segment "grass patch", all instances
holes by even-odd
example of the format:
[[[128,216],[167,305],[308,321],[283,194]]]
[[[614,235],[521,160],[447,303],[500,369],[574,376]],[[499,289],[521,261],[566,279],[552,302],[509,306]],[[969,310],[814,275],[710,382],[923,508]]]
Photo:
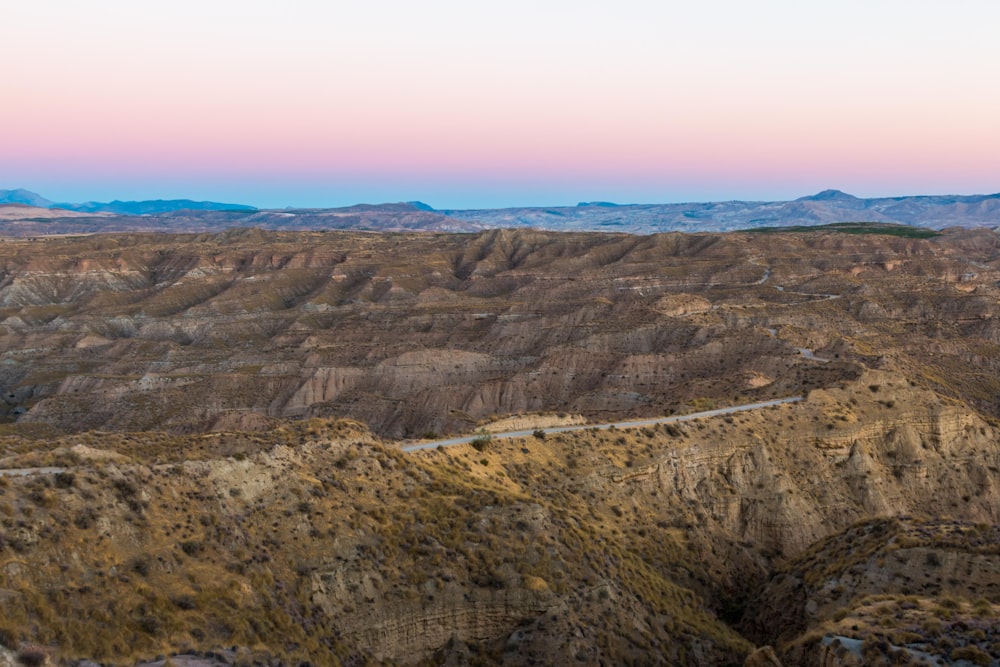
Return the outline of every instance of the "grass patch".
[[[940,232],[929,229],[891,223],[841,222],[814,226],[796,225],[781,227],[764,227],[742,230],[743,232],[764,234],[781,233],[798,233],[835,232],[860,235],[865,234],[886,235],[907,238],[926,239],[941,236]]]

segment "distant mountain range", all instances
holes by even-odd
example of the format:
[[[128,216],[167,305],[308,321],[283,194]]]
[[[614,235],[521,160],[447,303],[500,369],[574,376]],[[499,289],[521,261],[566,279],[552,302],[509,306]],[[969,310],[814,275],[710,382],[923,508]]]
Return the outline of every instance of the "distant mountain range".
[[[438,210],[420,201],[386,204],[361,204],[342,208],[261,210],[246,205],[187,200],[168,200],[56,203],[28,190],[0,190],[0,206],[14,204],[36,208],[3,216],[22,219],[0,224],[0,233],[11,235],[129,231],[203,232],[244,226],[267,229],[474,232],[486,229],[528,227],[560,231],[613,231],[642,234],[670,231],[699,232],[731,231],[766,227],[811,226],[842,222],[873,222],[941,229],[948,227],[1000,227],[1000,194],[970,195],[909,196],[862,199],[835,189],[789,201],[766,202],[742,201],[659,204],[617,204],[605,201],[583,202],[575,206],[456,210]],[[75,212],[74,218],[53,216],[54,210],[39,214],[40,209],[57,209]]]
[[[864,199],[836,190],[825,191],[791,201],[765,202],[735,201],[667,204],[619,205],[608,202],[586,202],[573,207],[541,207],[480,210],[444,210],[440,212],[451,217],[492,227],[532,227],[563,230],[615,230],[633,233],[653,233],[663,231],[730,231],[772,226],[819,225],[840,222],[872,222],[902,224],[939,229],[953,226],[968,227],[1000,227],[1000,194],[961,196],[912,196]]]
[[[181,210],[213,211],[224,210],[233,210],[254,211],[255,207],[245,205],[183,199],[172,200],[114,201],[106,202],[62,203],[53,202],[38,194],[24,189],[15,189],[11,190],[0,190],[0,204],[23,204],[40,208],[59,209],[89,213],[112,213],[118,215],[151,215],[174,212]]]

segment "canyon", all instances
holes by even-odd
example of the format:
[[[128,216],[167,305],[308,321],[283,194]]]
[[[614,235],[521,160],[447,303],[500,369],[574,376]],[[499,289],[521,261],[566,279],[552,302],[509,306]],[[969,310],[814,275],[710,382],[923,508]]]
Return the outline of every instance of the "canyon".
[[[624,235],[504,229],[468,234],[230,231],[214,234],[128,234],[6,239],[0,246],[0,467],[51,469],[0,479],[0,645],[23,654],[33,648],[57,660],[128,664],[166,654],[217,656],[242,664],[773,664],[871,664],[936,656],[959,665],[1000,660],[997,523],[1000,510],[999,237],[989,229],[950,229],[923,239],[873,225],[857,233],[826,229],[776,233]],[[792,396],[803,401],[675,423],[556,433],[553,426],[677,415]],[[411,452],[402,448],[442,437],[530,428],[534,434]]]

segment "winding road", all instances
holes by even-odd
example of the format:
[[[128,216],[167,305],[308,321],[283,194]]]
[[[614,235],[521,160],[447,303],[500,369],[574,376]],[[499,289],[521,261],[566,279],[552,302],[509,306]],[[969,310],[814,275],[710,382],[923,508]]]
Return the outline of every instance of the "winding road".
[[[681,415],[640,420],[597,424],[588,424],[546,428],[541,430],[547,434],[577,431],[590,429],[635,428],[667,423],[677,423],[753,410],[802,401],[804,396],[789,397]],[[411,452],[468,443],[483,435],[481,434],[440,440],[423,443],[405,445],[400,449],[405,452]],[[501,439],[533,436],[535,428],[515,431],[488,434],[491,439]]]
[[[505,439],[532,436],[536,430],[541,430],[548,434],[561,433],[594,429],[606,430],[612,428],[618,429],[637,428],[662,424],[678,423],[760,409],[803,401],[804,396],[793,396],[784,398],[721,408],[682,415],[598,424],[589,424],[552,427],[541,429],[528,429],[489,434],[490,439]],[[403,452],[412,452],[469,443],[483,434],[472,435],[401,446]],[[68,470],[61,467],[39,467],[35,468],[0,469],[0,476],[23,476],[43,474],[56,474]]]

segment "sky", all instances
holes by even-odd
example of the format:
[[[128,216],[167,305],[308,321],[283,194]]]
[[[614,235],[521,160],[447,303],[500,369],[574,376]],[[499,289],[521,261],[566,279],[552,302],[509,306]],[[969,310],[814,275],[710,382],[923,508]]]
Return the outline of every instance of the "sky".
[[[317,206],[420,200],[442,209],[571,204],[597,200],[624,203],[788,199],[835,187],[859,196],[992,193],[1000,191],[1000,5],[996,0],[711,0],[676,2],[668,0],[504,0],[365,0],[36,0],[1,3],[0,188],[25,187],[57,201],[171,198],[207,199],[266,207]]]

